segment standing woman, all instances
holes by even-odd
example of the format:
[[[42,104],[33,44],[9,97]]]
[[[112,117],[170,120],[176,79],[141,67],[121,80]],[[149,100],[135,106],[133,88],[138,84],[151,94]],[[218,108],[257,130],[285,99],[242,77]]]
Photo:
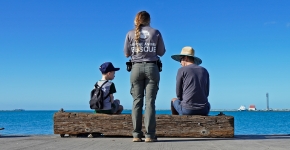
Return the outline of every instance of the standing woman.
[[[163,56],[165,52],[165,48],[161,34],[157,29],[150,27],[150,17],[149,13],[145,11],[142,11],[137,13],[134,21],[135,25],[135,29],[129,31],[126,36],[124,48],[124,52],[126,57],[131,57],[132,67],[130,78],[131,88],[131,94],[133,98],[132,116],[133,128],[133,142],[141,142],[143,134],[142,129],[142,110],[143,104],[144,94],[145,92],[145,116],[144,120],[146,132],[145,135],[145,142],[153,142],[158,140],[155,137],[156,128],[155,109],[155,101],[156,97],[159,87],[159,82],[160,78],[159,69],[157,65],[159,58],[158,56]]]

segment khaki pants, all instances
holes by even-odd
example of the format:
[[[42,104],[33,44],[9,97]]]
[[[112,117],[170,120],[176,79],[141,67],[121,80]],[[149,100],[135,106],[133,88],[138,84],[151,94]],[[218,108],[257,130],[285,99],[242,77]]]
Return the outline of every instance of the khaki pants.
[[[156,127],[155,108],[155,101],[156,97],[159,87],[160,74],[157,65],[154,63],[148,63],[144,62],[142,63],[135,63],[132,67],[130,80],[131,84],[131,94],[133,98],[132,116],[133,128],[133,137],[136,138],[140,138],[143,136],[142,127],[142,112],[144,97],[144,92],[145,94],[145,116],[144,120],[146,132],[145,135],[146,138],[155,138]]]

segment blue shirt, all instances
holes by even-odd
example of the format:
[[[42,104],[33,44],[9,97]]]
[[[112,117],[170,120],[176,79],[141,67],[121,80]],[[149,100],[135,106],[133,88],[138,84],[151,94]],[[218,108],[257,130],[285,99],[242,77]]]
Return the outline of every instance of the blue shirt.
[[[181,67],[178,71],[176,78],[176,94],[178,99],[181,100],[181,106],[186,109],[196,110],[201,109],[202,109],[207,106],[208,106],[209,86],[209,75],[208,71],[204,68],[200,66],[193,64],[187,66]]]

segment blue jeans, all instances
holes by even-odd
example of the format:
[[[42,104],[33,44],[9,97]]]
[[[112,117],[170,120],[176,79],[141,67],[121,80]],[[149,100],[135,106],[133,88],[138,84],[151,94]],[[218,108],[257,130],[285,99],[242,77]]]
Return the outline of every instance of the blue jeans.
[[[204,108],[205,109],[193,110],[182,108],[181,103],[181,101],[179,100],[175,100],[173,104],[173,106],[180,116],[181,115],[202,115],[207,116],[210,110],[210,103],[207,104],[209,105]]]

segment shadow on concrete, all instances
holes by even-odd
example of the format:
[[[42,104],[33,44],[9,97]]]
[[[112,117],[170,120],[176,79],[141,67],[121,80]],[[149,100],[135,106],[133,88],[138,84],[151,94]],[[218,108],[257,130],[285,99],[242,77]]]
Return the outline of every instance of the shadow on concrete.
[[[256,140],[275,139],[290,139],[290,134],[283,134],[279,135],[236,135],[232,138],[199,138],[175,137],[158,137],[158,141],[161,142],[176,142],[195,141],[212,141],[231,140]],[[133,137],[131,136],[120,136],[122,137],[114,136],[106,136],[94,135],[93,138],[110,138],[114,139],[121,138],[127,138],[129,139]],[[76,138],[74,137],[83,138],[88,138],[88,136],[89,135],[85,134],[81,136],[80,135],[76,136],[72,136],[66,135],[63,137],[61,138]],[[144,140],[144,136],[142,139]]]
[[[235,138],[173,138],[175,139],[170,138],[166,139],[167,138],[161,138],[163,139],[158,138],[158,142],[183,142],[190,141],[188,142],[193,141],[213,141],[228,140],[232,140]]]
[[[283,139],[290,139],[290,134],[285,134],[283,135],[237,135],[233,138],[178,138],[174,139],[170,138],[166,139],[167,138],[158,139],[158,142],[178,142],[195,141],[213,141],[230,140],[257,140],[274,139],[278,139],[276,140]]]

